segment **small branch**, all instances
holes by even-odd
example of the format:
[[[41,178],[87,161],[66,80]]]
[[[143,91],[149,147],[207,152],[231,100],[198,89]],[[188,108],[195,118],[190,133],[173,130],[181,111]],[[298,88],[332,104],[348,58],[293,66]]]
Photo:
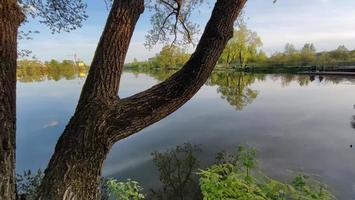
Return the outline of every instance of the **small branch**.
[[[187,35],[187,38],[190,43],[192,43],[192,37],[190,32],[185,23],[185,20],[179,19]]]
[[[164,6],[165,5],[169,8],[170,8],[175,11],[176,9],[173,5],[163,0],[160,0],[161,4],[162,2]]]
[[[158,34],[158,39],[156,40],[159,40],[159,37],[161,33],[162,31],[164,35],[166,34],[164,30],[165,26],[166,23],[169,18],[174,14],[176,13],[174,11],[172,12],[168,15],[167,16],[164,20],[162,25]]]

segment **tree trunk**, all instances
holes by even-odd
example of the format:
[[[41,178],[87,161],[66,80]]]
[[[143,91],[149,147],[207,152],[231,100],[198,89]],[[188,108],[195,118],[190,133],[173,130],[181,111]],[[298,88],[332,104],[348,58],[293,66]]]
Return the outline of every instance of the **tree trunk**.
[[[45,172],[45,176],[40,188],[39,199],[44,200],[82,199],[89,200],[93,200],[97,198],[98,190],[98,186],[101,176],[102,165],[113,143],[106,137],[107,126],[105,121],[112,104],[116,100],[120,77],[123,67],[124,61],[135,25],[140,15],[144,9],[144,0],[116,0],[113,4],[103,33],[97,48],[95,54],[87,79],[85,83],[74,115],[65,129],[56,146],[54,154],[51,159]]]
[[[242,50],[240,50],[239,54],[239,58],[240,66],[243,70],[244,68],[244,64],[242,54]]]
[[[76,112],[74,116],[70,121],[64,132],[57,143],[55,151],[45,172],[45,176],[40,189],[40,195],[39,199],[44,200],[64,200],[77,200],[81,199],[96,200],[98,192],[98,187],[101,175],[102,166],[111,146],[105,135],[105,122],[103,116],[107,116],[108,107],[101,101],[96,103],[92,103],[80,111]]]
[[[82,91],[75,113],[58,142],[53,155],[45,172],[45,176],[40,188],[39,199],[44,200],[82,199],[93,200],[97,198],[98,187],[103,163],[112,145],[119,140],[129,136],[162,119],[186,103],[200,88],[206,82],[228,41],[233,35],[233,24],[247,0],[218,0],[196,50],[184,67],[165,81],[147,90],[127,98],[120,99],[117,95],[122,68],[134,27],[144,8],[144,0],[115,0],[102,36],[98,45],[90,71]]]
[[[16,126],[16,88],[17,44],[17,30],[24,17],[15,0],[1,0],[0,3],[0,153],[0,199],[9,200],[15,199],[15,168]]]

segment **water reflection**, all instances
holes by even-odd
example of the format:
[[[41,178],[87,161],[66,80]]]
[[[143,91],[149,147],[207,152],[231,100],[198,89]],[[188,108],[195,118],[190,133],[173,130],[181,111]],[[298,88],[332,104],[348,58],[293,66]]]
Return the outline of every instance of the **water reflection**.
[[[159,188],[152,188],[147,195],[147,199],[162,200],[179,200],[183,199],[188,200],[195,200],[202,199],[202,195],[200,191],[199,183],[197,174],[200,167],[200,162],[196,156],[196,154],[202,151],[200,147],[196,145],[188,144],[189,143],[177,146],[164,152],[155,151],[152,153],[153,161],[156,167],[159,172],[159,176],[161,187]]]
[[[252,103],[256,99],[258,95],[258,91],[248,87],[252,84],[257,80],[264,80],[266,75],[264,74],[250,74],[234,72],[227,72],[229,73],[221,72],[214,72],[211,76],[206,85],[218,86],[217,92],[221,95],[221,98],[227,100],[230,105],[234,106],[237,110],[241,110],[244,107]]]
[[[63,62],[59,62],[55,60],[43,63],[39,61],[33,60],[23,60],[18,62],[17,73],[17,81],[26,83],[31,82],[38,82],[47,80],[51,80],[58,81],[62,79],[68,80],[72,80],[78,78],[85,78],[88,71],[88,67],[84,65],[79,65],[69,60],[64,60]]]
[[[192,100],[172,115],[137,134],[119,142],[112,150],[105,163],[104,176],[113,176],[121,180],[131,178],[140,182],[144,188],[155,188],[160,178],[151,159],[150,151],[167,149],[183,143],[202,144],[204,148],[201,157],[201,162],[210,162],[215,154],[222,150],[232,150],[236,145],[247,144],[257,147],[260,153],[260,167],[273,177],[281,179],[288,176],[290,171],[303,171],[319,175],[325,183],[331,186],[339,199],[350,200],[355,196],[355,153],[348,145],[355,144],[354,129],[355,117],[349,119],[354,113],[353,107],[355,100],[355,79],[350,77],[293,75],[275,74],[241,74],[231,71],[215,71],[207,83]],[[82,85],[77,84],[77,79],[67,80],[79,75],[78,73],[54,71],[50,73],[36,69],[18,71],[19,82],[18,87],[18,131],[17,166],[19,171],[30,169],[35,170],[46,166],[58,138],[75,109]],[[123,75],[120,94],[123,98],[149,87],[169,77],[174,71],[154,69],[126,69]]]
[[[355,115],[352,116],[351,125],[354,130],[355,128]],[[354,108],[355,110],[355,105],[353,106]]]

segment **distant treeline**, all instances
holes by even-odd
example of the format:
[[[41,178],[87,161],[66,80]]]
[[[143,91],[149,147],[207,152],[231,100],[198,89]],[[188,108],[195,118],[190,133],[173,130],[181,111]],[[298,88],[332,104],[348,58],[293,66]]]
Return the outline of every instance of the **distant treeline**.
[[[88,71],[88,67],[82,61],[76,62],[69,60],[64,60],[60,62],[56,60],[52,60],[43,62],[38,60],[18,60],[17,75],[17,79],[22,82],[30,82],[48,80],[53,80],[57,81],[61,79],[71,80],[77,77],[85,77]]]
[[[133,62],[129,63],[126,64],[126,67],[132,67],[147,68],[151,69],[154,68],[173,69],[177,69],[181,67],[190,57],[190,53],[189,55],[186,50],[173,45],[173,46],[168,45],[163,47],[159,54],[156,54],[154,57],[150,58],[146,61],[137,61],[137,59],[134,59]]]
[[[250,30],[244,25],[235,30],[233,38],[228,43],[217,64],[217,68],[233,68],[244,71],[277,72],[288,71],[321,70],[329,70],[336,69],[340,67],[351,66],[355,66],[355,50],[348,50],[343,44],[331,51],[317,52],[313,43],[307,43],[300,49],[296,49],[294,45],[289,43],[285,45],[283,52],[276,52],[269,56],[261,49],[263,44],[262,41],[255,31]],[[136,59],[132,62],[125,65],[128,67],[159,68],[171,69],[175,69],[179,68],[187,61],[190,56],[185,50],[176,46],[167,45],[155,56],[147,60],[139,63]]]
[[[284,52],[277,52],[269,56],[268,56],[261,50],[254,54],[249,55],[248,59],[242,58],[242,65],[239,58],[239,57],[230,60],[224,59],[230,50],[231,49],[226,49],[223,53],[217,64],[217,68],[233,68],[241,70],[260,71],[285,71],[319,70],[337,70],[335,69],[351,66],[355,66],[355,50],[348,50],[344,45],[340,45],[337,49],[331,51],[317,52],[313,44],[305,44],[302,49],[297,49],[291,44],[286,44]],[[133,62],[126,64],[127,67],[156,68],[173,69],[179,69],[188,59],[191,56],[183,50],[177,47],[170,48],[170,47],[166,45],[160,53],[146,61],[140,62],[135,59]]]
[[[330,51],[316,52],[316,49],[314,45],[310,43],[306,43],[301,49],[297,49],[291,44],[286,44],[283,52],[277,52],[268,57],[263,60],[256,60],[256,62],[251,59],[250,65],[251,67],[264,66],[287,67],[304,67],[315,66],[319,68],[317,69],[324,68],[341,67],[346,66],[350,66],[355,64],[355,50],[349,51],[344,45],[340,45],[339,47],[335,49]]]

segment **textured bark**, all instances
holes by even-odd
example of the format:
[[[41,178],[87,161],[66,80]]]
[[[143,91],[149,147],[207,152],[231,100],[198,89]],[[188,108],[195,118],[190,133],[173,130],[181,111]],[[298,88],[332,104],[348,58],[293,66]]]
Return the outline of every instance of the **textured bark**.
[[[59,140],[56,146],[55,151],[45,172],[45,176],[41,186],[39,199],[45,200],[80,199],[84,199],[93,200],[97,198],[99,179],[100,181],[102,165],[111,146],[104,137],[105,127],[105,121],[107,106],[98,102],[86,106],[75,114],[69,123]]]
[[[39,198],[43,200],[82,199],[96,199],[98,190],[97,186],[101,175],[102,165],[112,145],[119,140],[137,132],[142,129],[162,119],[179,108],[191,98],[196,93],[209,77],[228,40],[233,36],[233,24],[247,0],[218,0],[195,52],[181,70],[165,81],[145,91],[124,99],[119,99],[117,95],[121,73],[125,57],[135,24],[144,8],[144,0],[115,0],[105,28],[96,51],[90,71],[82,91],[76,111],[56,145],[55,151],[45,172],[45,176],[41,186]]]
[[[116,0],[113,5],[104,30],[97,48],[95,54],[92,64],[79,101],[79,107],[89,101],[100,101],[103,99],[109,99],[116,98],[125,59],[126,55],[136,22],[144,9],[144,0]]]
[[[182,69],[177,72],[165,81],[147,90],[127,98],[115,101],[114,109],[110,112],[110,116],[107,121],[110,135],[108,135],[112,143],[124,138],[162,119],[179,108],[194,96],[194,95],[207,80],[215,66],[228,41],[233,35],[233,25],[235,20],[244,6],[247,0],[218,0],[215,6],[210,19],[195,51]]]
[[[97,198],[98,185],[101,175],[102,165],[112,145],[105,138],[107,114],[117,96],[119,82],[126,54],[135,25],[140,15],[144,9],[144,0],[116,0],[113,4],[103,33],[99,43],[86,81],[75,113],[58,142],[53,155],[45,172],[45,176],[41,185],[39,199],[46,200],[62,200],[63,198],[72,199],[85,199],[89,200]]]
[[[16,128],[16,75],[17,43],[17,31],[19,26],[23,19],[23,14],[17,5],[15,0],[0,0],[0,199],[9,200],[15,199],[15,147],[16,138],[15,134]]]

